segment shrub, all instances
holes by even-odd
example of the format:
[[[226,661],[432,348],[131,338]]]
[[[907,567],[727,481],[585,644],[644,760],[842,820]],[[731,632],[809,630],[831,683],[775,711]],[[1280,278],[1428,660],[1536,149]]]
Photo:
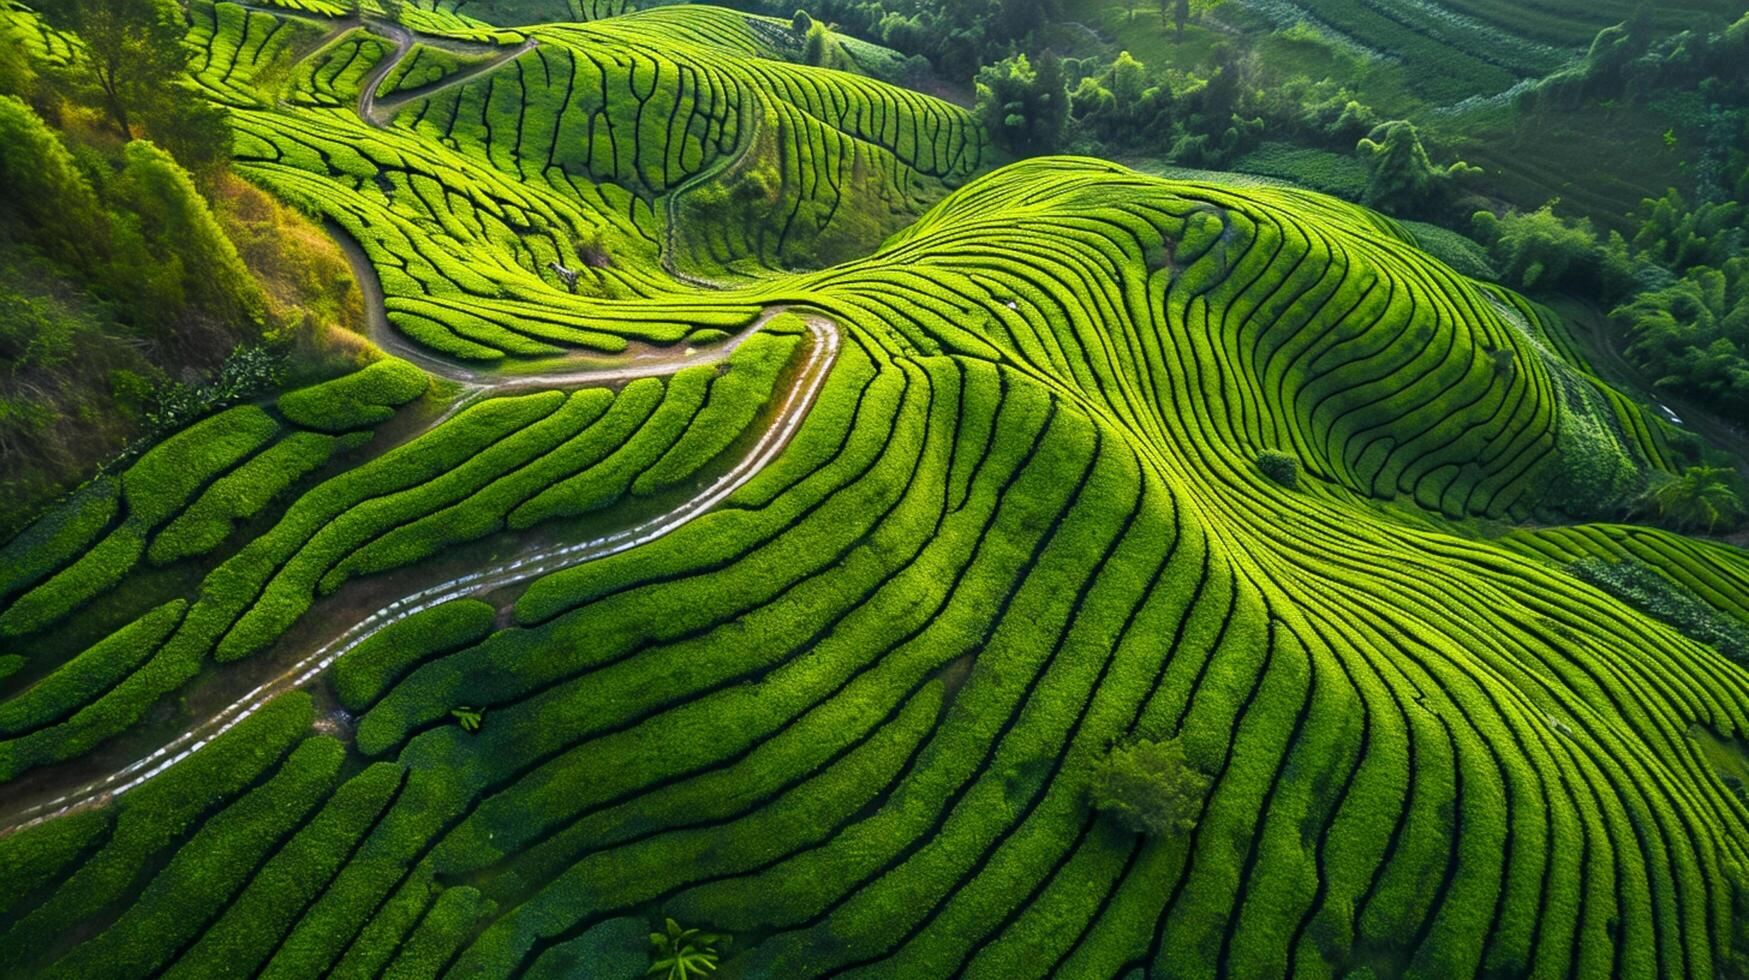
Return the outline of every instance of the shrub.
[[[496,610],[487,603],[472,599],[458,599],[416,613],[377,632],[343,655],[334,666],[333,679],[339,700],[350,712],[364,711],[402,676],[420,662],[479,641],[491,631],[496,619]]]
[[[1179,739],[1160,741],[1139,740],[1115,746],[1095,767],[1088,786],[1091,804],[1130,831],[1155,836],[1187,832],[1194,827],[1202,802],[1210,787],[1210,779],[1190,764]]]
[[[109,525],[119,508],[119,482],[109,477],[100,477],[76,492],[72,497],[37,520],[0,549],[0,600],[37,582],[83,552]]]
[[[49,724],[90,702],[117,683],[152,654],[180,621],[187,604],[182,600],[173,600],[146,614],[77,655],[23,692],[0,705],[0,733],[10,736]]]
[[[718,456],[752,424],[761,407],[770,400],[777,378],[800,345],[799,337],[759,334],[744,341],[731,357],[725,373],[711,380],[706,402],[675,443],[631,484],[633,494],[648,495],[678,484]]]
[[[283,394],[276,406],[288,420],[302,427],[327,432],[340,432],[378,424],[393,416],[393,409],[419,398],[429,387],[429,378],[424,372],[406,361],[391,358],[376,362],[354,373],[326,382]]]
[[[130,522],[137,522],[144,530],[156,527],[181,510],[200,486],[265,444],[280,428],[262,409],[252,405],[241,405],[202,421],[174,435],[155,446],[122,475],[123,492],[130,511]]]
[[[308,695],[295,692],[276,698],[203,748],[120,800],[111,825],[113,829],[101,849],[85,858],[74,872],[44,902],[14,922],[0,938],[0,971],[10,975],[37,975],[26,967],[57,945],[56,939],[76,923],[97,915],[137,892],[141,872],[175,843],[197,828],[207,815],[244,794],[288,753],[309,729],[314,707]],[[8,848],[30,853],[40,840],[55,840],[56,820],[5,839]]]
[[[1666,577],[1650,566],[1637,560],[1610,561],[1598,558],[1582,558],[1567,565],[1570,573],[1612,595],[1649,616],[1660,620],[1696,642],[1712,646],[1725,656],[1739,663],[1749,664],[1749,628],[1719,612],[1688,589]]]
[[[727,944],[727,937],[693,928],[683,928],[672,918],[666,918],[664,932],[651,932],[652,962],[646,975],[658,975],[668,980],[688,980],[715,972],[718,958],[717,944]]]
[[[232,531],[237,521],[251,518],[303,476],[324,464],[342,440],[311,432],[295,432],[211,484],[199,498],[155,537],[147,555],[154,564],[164,564],[188,557],[203,554],[218,546]]]
[[[0,636],[22,636],[46,628],[116,584],[137,564],[145,549],[144,536],[136,524],[131,521],[122,525],[82,554],[78,560],[21,597],[0,615]]]
[[[1264,450],[1257,455],[1257,465],[1260,472],[1273,481],[1290,490],[1298,488],[1300,459],[1292,454],[1276,450]]]

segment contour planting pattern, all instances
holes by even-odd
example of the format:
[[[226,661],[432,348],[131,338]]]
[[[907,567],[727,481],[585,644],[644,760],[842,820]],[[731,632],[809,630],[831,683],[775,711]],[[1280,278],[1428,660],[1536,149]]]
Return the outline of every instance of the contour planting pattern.
[[[1373,55],[1418,66],[1410,85],[1432,99],[1450,99],[1497,94],[1520,80],[1544,76],[1586,49],[1600,30],[1643,14],[1655,28],[1673,33],[1691,28],[1699,18],[1738,16],[1741,5],[1724,0],[1679,0],[1647,5],[1628,0],[1339,0],[1239,0],[1245,6],[1283,27],[1304,21]]]
[[[780,62],[761,38],[786,27],[711,8],[678,8],[503,34],[498,53],[421,83],[379,129],[357,103],[429,38],[385,30],[370,73],[325,68],[371,21],[313,34],[271,98],[233,101],[246,170],[356,238],[381,282],[381,339],[447,380],[393,359],[311,390],[210,416],[71,498],[0,552],[0,636],[19,659],[0,682],[0,776],[16,791],[0,841],[0,972],[53,976],[640,976],[663,917],[730,936],[719,975],[735,977],[1249,975],[1729,976],[1749,953],[1749,807],[1729,781],[1745,768],[1749,675],[1724,654],[1749,620],[1749,561],[1741,551],[1642,527],[1572,523],[1676,460],[1658,420],[1568,358],[1566,332],[1548,310],[1451,272],[1385,218],[1303,191],[1165,181],[1086,159],[1039,159],[976,177],[988,154],[963,111],[864,79]],[[1089,775],[1115,741],[1178,739],[1210,785],[1190,830],[1141,837],[1089,808]],[[859,256],[831,265],[798,259],[838,241]],[[297,99],[323,77],[342,105]],[[239,699],[222,677],[269,678]],[[1298,478],[1265,475],[1261,461],[1287,458]]]

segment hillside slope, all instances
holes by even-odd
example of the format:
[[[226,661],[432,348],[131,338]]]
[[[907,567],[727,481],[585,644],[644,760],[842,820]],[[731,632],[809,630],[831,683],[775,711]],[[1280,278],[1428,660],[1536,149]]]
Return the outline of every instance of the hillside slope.
[[[851,76],[720,54],[741,15],[679,8],[525,34],[539,43],[406,104],[378,131],[349,104],[370,81],[326,82],[340,105],[271,101],[238,109],[242,156],[263,181],[329,217],[364,244],[402,343],[461,392],[394,361],[324,389],[208,418],[0,552],[0,637],[23,658],[0,677],[0,776],[13,786],[0,862],[22,885],[0,900],[0,971],[59,976],[639,976],[661,917],[731,936],[720,976],[1187,976],[1742,975],[1749,952],[1749,807],[1733,785],[1749,734],[1749,674],[1723,654],[1749,621],[1749,558],[1740,550],[1644,528],[1578,524],[1674,461],[1655,418],[1559,357],[1532,303],[1450,272],[1377,215],[1309,193],[1159,180],[1090,159],[1037,159],[978,176],[983,142],[954,109]],[[1178,739],[1209,784],[1188,830],[1140,837],[1088,806],[1090,776],[1115,741]],[[798,272],[785,249],[834,240],[838,176],[864,166],[915,221],[849,262]],[[1582,560],[1633,561],[1686,611],[1659,619],[1580,574]],[[579,247],[609,256],[572,295],[552,271]],[[165,752],[82,795],[83,779],[163,746]],[[667,274],[664,259],[730,280],[713,290]],[[442,357],[539,361],[495,374]],[[695,81],[649,95],[645,66]],[[309,56],[352,42],[341,24]],[[409,42],[385,36],[374,70]]]

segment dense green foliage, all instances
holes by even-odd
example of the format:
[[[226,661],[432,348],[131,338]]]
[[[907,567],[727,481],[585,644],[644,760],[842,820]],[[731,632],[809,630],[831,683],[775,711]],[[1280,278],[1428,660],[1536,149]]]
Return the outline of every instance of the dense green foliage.
[[[0,836],[0,972],[50,976],[1281,976],[1734,976],[1749,968],[1749,808],[1729,781],[1748,735],[1749,556],[1733,545],[1620,521],[1661,507],[1669,524],[1707,530],[1722,480],[1658,414],[1596,377],[1558,313],[1430,257],[1414,230],[1369,209],[1297,188],[1161,179],[1086,157],[1047,156],[991,170],[991,140],[1033,154],[1078,124],[1121,131],[1153,111],[1164,135],[1213,161],[1256,143],[1246,66],[1163,82],[1122,58],[1095,73],[1006,50],[1050,22],[1047,6],[1014,2],[875,11],[993,63],[973,111],[870,79],[832,15],[764,17],[683,5],[510,30],[473,20],[471,5],[288,3],[285,11],[221,2],[192,11],[196,84],[231,110],[239,169],[349,235],[381,282],[385,358],[338,379],[204,414],[43,516],[0,553],[0,632],[22,661],[0,670],[0,788],[45,803],[72,772],[162,744],[186,753],[125,792]],[[1608,244],[1554,214],[1481,218],[1499,272],[1519,286],[1606,280],[1616,251],[1706,284],[1735,213],[1672,209],[1642,241]],[[1405,122],[1385,126],[1326,91],[1331,140],[1369,140],[1375,199],[1417,208],[1452,177]],[[466,43],[477,59],[377,101],[366,97],[421,49]],[[1490,60],[1461,20],[1447,57],[1529,78],[1537,49],[1509,45]],[[201,727],[227,678],[262,681],[228,730]],[[1535,23],[1504,5],[1429,1],[1404,17],[1449,9]],[[1370,24],[1377,7],[1330,2],[1317,7]],[[29,153],[59,159],[17,112]]]
[[[395,409],[426,393],[429,381],[421,370],[403,361],[389,359],[374,363],[359,371],[327,382],[281,395],[276,407],[288,420],[303,427],[325,432],[341,432],[376,425],[392,417]]]
[[[288,368],[305,376],[326,371],[323,332],[357,312],[346,302],[349,283],[331,243],[310,240],[310,224],[234,176],[228,168],[232,140],[224,112],[188,90],[181,7],[155,0],[44,4],[47,22],[15,4],[0,11],[0,42],[14,68],[0,70],[0,179],[8,190],[0,199],[0,533],[11,534],[56,493],[86,477],[95,463],[110,460],[216,410],[280,385]],[[81,33],[58,33],[52,23]]]
[[[1161,742],[1142,740],[1115,747],[1099,762],[1089,780],[1089,797],[1094,809],[1109,814],[1128,831],[1155,836],[1187,833],[1195,829],[1197,815],[1201,812],[1210,781],[1188,762],[1183,744],[1178,739]]]

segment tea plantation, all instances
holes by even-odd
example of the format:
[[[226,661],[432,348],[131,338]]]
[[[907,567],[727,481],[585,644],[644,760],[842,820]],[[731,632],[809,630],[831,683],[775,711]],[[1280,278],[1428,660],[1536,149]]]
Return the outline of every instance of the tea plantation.
[[[1658,415],[1590,374],[1555,313],[1431,259],[1395,221],[1307,191],[1161,180],[1086,157],[1005,162],[966,109],[856,74],[799,64],[792,25],[714,7],[676,6],[514,30],[472,18],[473,3],[408,4],[399,25],[320,0],[195,4],[193,84],[232,113],[239,169],[355,244],[384,358],[339,379],[210,414],[76,492],[0,551],[0,976],[61,977],[638,977],[689,928],[721,977],[1749,976],[1749,553],[1721,542],[1597,520],[1610,502],[1683,463]],[[1177,822],[1151,834],[1110,818],[1089,793],[1113,745],[1171,743],[1195,775]],[[1471,2],[1466,17],[1537,18],[1533,8]]]

